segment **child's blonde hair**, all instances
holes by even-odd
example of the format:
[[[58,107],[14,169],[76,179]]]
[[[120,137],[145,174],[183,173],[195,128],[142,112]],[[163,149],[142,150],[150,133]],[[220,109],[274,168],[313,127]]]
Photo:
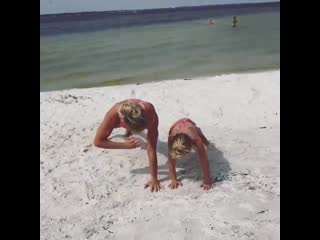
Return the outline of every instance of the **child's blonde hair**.
[[[183,133],[178,133],[180,134],[175,135],[172,141],[172,143],[170,147],[170,151],[169,153],[172,159],[176,159],[177,160],[181,159],[191,151],[192,144],[191,140],[189,136]]]
[[[144,110],[140,105],[133,103],[128,102],[130,103],[125,103],[121,106],[120,111],[121,114],[128,129],[129,130],[134,133],[140,132],[144,130],[147,126],[147,121]]]

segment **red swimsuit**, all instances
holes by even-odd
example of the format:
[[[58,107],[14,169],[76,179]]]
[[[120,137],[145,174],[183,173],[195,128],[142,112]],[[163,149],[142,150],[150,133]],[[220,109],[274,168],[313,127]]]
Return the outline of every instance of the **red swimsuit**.
[[[196,127],[196,125],[191,119],[185,118],[183,118],[174,123],[170,130],[170,131],[174,129],[177,133],[187,133],[189,128],[192,127]]]

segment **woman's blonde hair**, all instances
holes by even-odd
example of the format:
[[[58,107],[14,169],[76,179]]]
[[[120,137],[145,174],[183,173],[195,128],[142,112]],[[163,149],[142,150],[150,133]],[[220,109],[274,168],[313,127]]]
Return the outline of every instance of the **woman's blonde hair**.
[[[180,134],[175,135],[172,141],[172,143],[170,147],[170,153],[169,153],[172,159],[176,159],[177,160],[181,159],[191,151],[192,144],[191,140],[189,136],[183,133],[178,133]]]
[[[121,114],[128,129],[134,133],[143,131],[147,126],[147,120],[146,118],[144,109],[139,105],[134,103],[125,103],[121,106],[120,111]]]

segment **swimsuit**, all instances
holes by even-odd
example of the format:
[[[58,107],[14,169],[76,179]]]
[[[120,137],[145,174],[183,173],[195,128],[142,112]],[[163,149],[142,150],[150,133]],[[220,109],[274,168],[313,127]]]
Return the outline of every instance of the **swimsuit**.
[[[192,120],[187,118],[182,118],[184,119],[181,119],[174,123],[173,126],[172,126],[170,131],[174,129],[176,133],[186,133],[188,132],[190,127],[196,127],[196,125]]]

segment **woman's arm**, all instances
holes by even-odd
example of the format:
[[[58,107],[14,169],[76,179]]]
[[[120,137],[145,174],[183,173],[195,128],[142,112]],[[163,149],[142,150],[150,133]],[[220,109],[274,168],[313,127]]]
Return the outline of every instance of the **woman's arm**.
[[[138,146],[140,142],[138,139],[132,138],[124,142],[114,142],[109,140],[108,138],[117,124],[117,115],[116,107],[114,107],[107,112],[102,123],[100,125],[98,129],[94,140],[94,144],[96,147],[108,149],[129,149],[134,148]]]
[[[151,121],[148,125],[147,140],[147,151],[149,162],[150,168],[151,180],[157,181],[157,155],[156,150],[157,150],[158,130],[158,117],[155,111],[153,106],[151,105],[150,109],[149,114]]]
[[[157,173],[158,169],[157,160],[157,152],[158,128],[158,116],[152,104],[148,103],[146,111],[147,111],[148,118],[147,137],[147,155],[148,155],[150,171],[151,179],[145,186],[145,188],[149,187],[150,185],[150,189],[153,193],[153,191],[159,191],[162,187],[159,182]]]

